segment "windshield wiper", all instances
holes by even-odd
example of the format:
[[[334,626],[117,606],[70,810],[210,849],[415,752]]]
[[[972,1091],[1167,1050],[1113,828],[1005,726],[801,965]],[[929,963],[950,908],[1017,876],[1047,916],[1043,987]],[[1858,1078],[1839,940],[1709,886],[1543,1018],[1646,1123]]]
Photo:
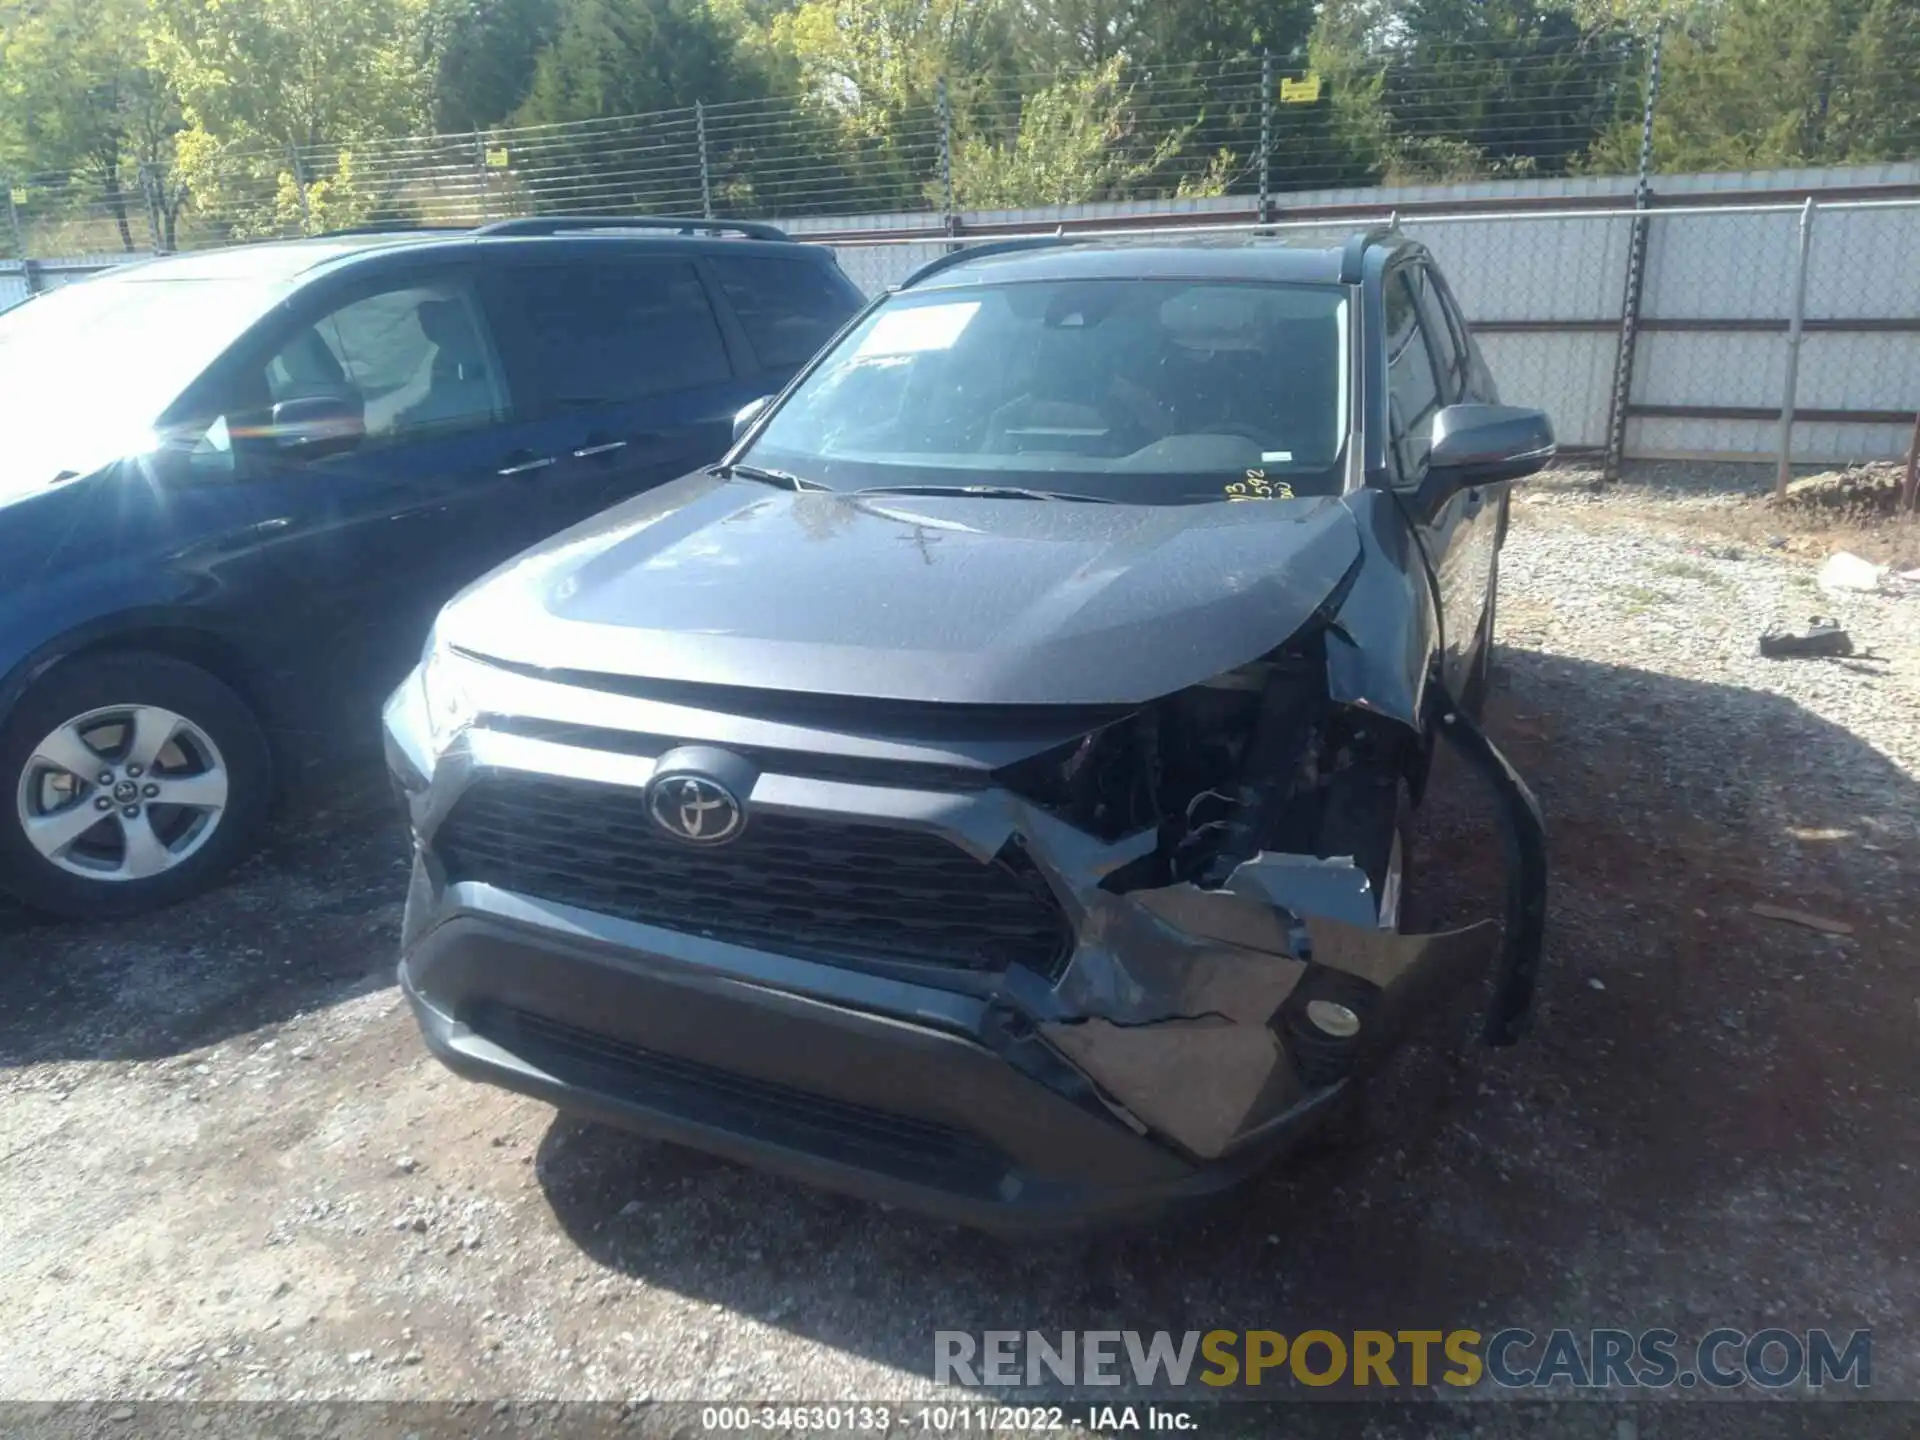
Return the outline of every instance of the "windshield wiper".
[[[741,478],[799,492],[830,491],[832,487],[781,470],[765,468],[743,463],[714,466],[709,473],[725,479]]]
[[[1108,497],[1069,492],[1060,492],[1010,486],[977,484],[953,486],[931,485],[911,485],[865,488],[850,493],[858,495],[879,495],[928,496],[953,494],[987,498],[1006,498],[1094,503],[1118,503]]]

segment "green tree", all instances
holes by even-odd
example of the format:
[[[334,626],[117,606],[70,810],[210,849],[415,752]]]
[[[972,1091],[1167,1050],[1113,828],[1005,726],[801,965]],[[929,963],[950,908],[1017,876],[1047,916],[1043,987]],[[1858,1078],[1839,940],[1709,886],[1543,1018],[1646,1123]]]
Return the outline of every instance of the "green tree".
[[[152,0],[151,57],[180,96],[188,124],[175,149],[196,209],[221,217],[235,236],[356,223],[377,200],[370,186],[356,182],[352,151],[357,142],[421,132],[427,127],[432,78],[430,32],[424,0]]]
[[[1387,182],[1484,179],[1498,175],[1562,175],[1588,166],[1593,145],[1639,109],[1645,46],[1623,15],[1645,9],[1656,0],[1575,0],[1579,7],[1527,0],[1328,0],[1313,36],[1314,67],[1329,82],[1329,131],[1350,157]]]
[[[962,207],[980,209],[1013,208],[1114,199],[1169,160],[1186,138],[1178,131],[1156,137],[1139,135],[1132,89],[1122,81],[1122,61],[1116,56],[1096,68],[1028,95],[1022,102],[1016,134],[1004,142],[969,134],[956,145],[953,163],[955,193]]]
[[[1270,53],[1284,59],[1300,55],[1312,28],[1315,7],[1311,0],[1027,0],[1018,15],[1016,41],[1022,55],[1032,57],[1027,68],[1097,67],[1118,56],[1139,71],[1163,79],[1169,72]]]
[[[1655,161],[1661,170],[1710,170],[1852,163],[1911,158],[1920,146],[1920,4],[1905,0],[1728,0],[1714,10],[1695,14],[1668,34],[1663,55],[1663,77],[1655,124]],[[1624,118],[1597,148],[1596,165],[1630,169],[1638,156],[1638,119]]]
[[[1595,0],[1583,11],[1535,0],[1403,0],[1390,6],[1379,0],[1333,0],[1324,8],[1313,46],[1315,63],[1329,81],[1333,129],[1380,180],[1411,183],[1521,174],[1559,174],[1582,167],[1593,144],[1638,105],[1644,53],[1632,30]]]
[[[484,130],[500,124],[526,101],[541,51],[552,42],[563,18],[561,0],[437,0],[431,12],[435,66],[433,93],[433,123],[442,134]]]
[[[542,124],[640,114],[746,98],[765,93],[760,77],[737,61],[732,33],[703,0],[571,0],[554,41],[538,57],[531,89],[514,117],[515,124]]]
[[[149,65],[143,33],[144,0],[18,0],[0,7],[0,167],[19,173],[51,171],[74,176],[98,192],[124,249],[136,248],[130,211],[142,205],[142,176],[149,189],[182,119],[167,80]]]
[[[770,56],[769,73],[792,77],[803,100],[790,114],[791,138],[814,148],[788,150],[814,171],[801,209],[838,208],[825,197],[853,195],[859,208],[874,210],[915,207],[937,175],[941,126],[937,90],[945,79],[952,113],[961,118],[999,104],[999,119],[1017,126],[1016,56],[1009,25],[1011,0],[802,0],[790,9],[760,11],[760,21],[745,31],[746,44]],[[810,157],[824,153],[833,158],[824,164]],[[755,189],[776,193],[756,179]],[[956,133],[966,130],[964,118],[955,124]]]
[[[793,57],[800,80],[809,93],[844,116],[855,130],[868,135],[883,134],[907,117],[920,122],[932,114],[938,83],[944,78],[950,86],[991,86],[996,79],[1009,80],[1016,71],[1008,0],[805,0],[774,17],[769,28],[772,44]]]

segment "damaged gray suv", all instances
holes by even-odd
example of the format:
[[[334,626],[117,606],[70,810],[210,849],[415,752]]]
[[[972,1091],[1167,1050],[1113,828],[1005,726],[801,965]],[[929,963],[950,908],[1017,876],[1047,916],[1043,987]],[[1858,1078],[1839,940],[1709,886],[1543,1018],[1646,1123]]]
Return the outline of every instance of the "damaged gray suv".
[[[1504,406],[1436,267],[1416,243],[1376,231],[1326,244],[1010,242],[946,255],[866,310],[775,400],[743,411],[728,458],[567,531],[476,584],[444,609],[420,667],[387,704],[387,747],[417,842],[399,974],[431,1050],[455,1070],[591,1117],[856,1194],[1001,1229],[1119,1216],[1224,1186],[1270,1160],[1331,1114],[1407,1021],[1452,985],[1483,984],[1489,1042],[1517,1037],[1530,1000],[1546,890],[1539,815],[1529,792],[1478,729],[1510,481],[1540,468],[1555,448],[1543,414]],[[1448,934],[1401,930],[1406,821],[1443,743],[1494,790],[1508,855],[1506,914]]]

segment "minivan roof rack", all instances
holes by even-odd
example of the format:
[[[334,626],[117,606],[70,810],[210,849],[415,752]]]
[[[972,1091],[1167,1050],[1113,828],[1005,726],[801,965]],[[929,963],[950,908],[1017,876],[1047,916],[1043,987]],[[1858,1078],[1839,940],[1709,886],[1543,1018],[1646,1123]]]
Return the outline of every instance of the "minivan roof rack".
[[[669,232],[683,235],[706,234],[736,234],[759,240],[786,241],[791,238],[786,232],[772,225],[760,222],[680,217],[577,216],[560,215],[524,217],[493,222],[477,227],[472,233],[486,236],[549,235],[575,231],[638,230]]]

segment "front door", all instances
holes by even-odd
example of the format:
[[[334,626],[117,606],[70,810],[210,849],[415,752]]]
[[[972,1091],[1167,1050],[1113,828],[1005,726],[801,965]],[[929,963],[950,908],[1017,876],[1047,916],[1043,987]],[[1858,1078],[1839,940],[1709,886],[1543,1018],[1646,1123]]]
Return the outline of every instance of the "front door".
[[[1425,478],[1433,418],[1442,407],[1468,397],[1462,389],[1465,361],[1431,294],[1424,266],[1410,263],[1388,272],[1382,280],[1388,363],[1389,439],[1397,485],[1412,490]],[[1449,692],[1459,696],[1469,676],[1492,569],[1499,487],[1481,486],[1453,494],[1430,519],[1421,520],[1422,541],[1437,574],[1444,644],[1443,675]]]
[[[463,585],[547,533],[553,519],[531,505],[514,457],[530,442],[511,425],[511,400],[468,268],[441,262],[358,281],[349,276],[296,298],[287,319],[220,362],[194,399],[196,420],[176,434],[167,495],[197,539],[171,560],[200,591],[213,624],[239,647],[258,677],[268,724],[297,738],[288,749],[297,762],[377,746],[379,701],[415,662],[436,611]]]

